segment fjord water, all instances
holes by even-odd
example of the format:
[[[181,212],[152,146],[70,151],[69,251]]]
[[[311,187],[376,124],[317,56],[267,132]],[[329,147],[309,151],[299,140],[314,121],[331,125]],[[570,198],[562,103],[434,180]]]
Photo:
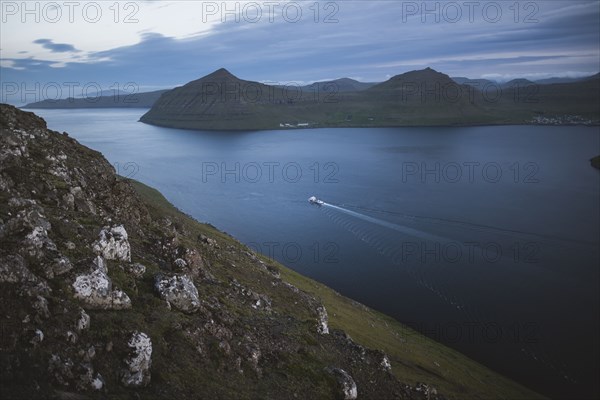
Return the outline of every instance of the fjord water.
[[[294,130],[235,132],[187,131],[150,126],[137,122],[145,110],[35,110],[47,120],[50,129],[65,131],[86,145],[103,153],[121,175],[132,177],[160,190],[175,206],[203,222],[209,222],[265,254],[452,347],[531,388],[553,397],[577,398],[598,396],[599,312],[600,172],[590,166],[589,159],[600,152],[600,131],[598,127],[519,126]],[[310,205],[307,200],[312,194],[327,202],[322,206]],[[431,365],[434,374],[449,367],[442,365]],[[407,332],[406,341],[419,340]]]

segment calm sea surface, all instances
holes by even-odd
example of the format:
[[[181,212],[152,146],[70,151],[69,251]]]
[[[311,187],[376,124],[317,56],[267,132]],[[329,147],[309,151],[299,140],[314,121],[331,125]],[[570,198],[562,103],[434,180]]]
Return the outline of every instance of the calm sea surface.
[[[599,322],[600,171],[591,167],[588,159],[600,153],[600,128],[594,127],[515,126],[454,128],[380,128],[229,132],[188,131],[155,127],[137,122],[144,110],[36,110],[53,130],[66,131],[85,145],[103,153],[121,175],[134,178],[160,190],[174,205],[202,222],[209,222],[261,252],[461,351],[484,364],[532,388],[552,396],[598,396]],[[308,204],[306,200],[313,194],[327,203],[321,207]]]

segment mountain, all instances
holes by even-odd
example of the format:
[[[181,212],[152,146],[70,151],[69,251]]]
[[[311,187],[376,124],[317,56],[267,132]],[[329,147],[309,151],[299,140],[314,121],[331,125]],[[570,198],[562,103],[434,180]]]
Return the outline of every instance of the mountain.
[[[595,81],[600,80],[600,73],[598,73],[594,75],[586,78],[584,78],[580,81]]]
[[[538,84],[525,80],[514,80],[502,86],[502,101],[495,107],[499,113],[517,118],[527,119],[529,121],[534,118],[535,123],[566,124],[600,124],[600,77],[596,75],[585,80],[565,83],[545,84]]]
[[[366,88],[344,79],[336,84],[349,90],[330,91],[326,82],[316,87],[292,87],[272,86],[240,79],[223,69],[165,93],[140,120],[146,123],[174,128],[219,130],[242,130],[335,127],[428,126],[511,124],[526,124],[553,121],[591,124],[600,122],[600,115],[596,107],[600,94],[593,91],[595,84],[593,78],[585,88],[578,82],[556,85],[539,85],[524,79],[513,80],[503,85],[477,87],[467,84],[459,84],[447,75],[429,68],[399,74],[388,80]]]
[[[316,82],[302,87],[303,90],[308,92],[317,90],[321,93],[326,92],[330,92],[334,93],[341,92],[355,92],[364,90],[370,88],[378,83],[372,82],[361,82],[353,79],[347,78],[341,78],[336,80]]]
[[[478,89],[465,85],[459,85],[447,75],[429,68],[421,70],[410,71],[393,77],[386,81],[372,87],[363,92],[366,98],[363,102],[368,105],[371,118],[384,126],[431,125],[447,125],[482,124],[491,122],[491,116],[486,104],[479,101],[480,95]]]
[[[151,108],[154,103],[159,99],[162,94],[169,90],[160,90],[156,91],[130,94],[123,92],[118,92],[109,96],[104,96],[81,98],[71,98],[56,100],[51,100],[47,99],[39,102],[30,103],[22,107],[26,109],[59,109],[82,108]]]
[[[289,398],[312,399],[415,399],[478,398],[537,399],[542,397],[375,311],[254,252],[231,237],[178,211],[157,191],[138,182],[120,177],[101,154],[85,147],[67,135],[48,130],[43,119],[8,105],[0,105],[0,327],[0,389],[4,399],[84,399],[129,398],[168,399],[199,398],[214,399]]]
[[[445,85],[453,82],[451,78],[447,75],[434,70],[428,67],[428,68],[421,70],[415,70],[398,75],[395,76],[386,81],[373,86],[370,90],[372,91],[393,90],[403,90],[412,84],[420,85],[423,84],[436,84]]]
[[[417,92],[422,89],[421,84],[427,82],[435,87],[436,83],[454,83],[448,76],[429,69],[399,75],[385,82],[366,87],[345,78],[337,83],[349,90],[327,91],[327,83],[319,83],[324,90],[318,91],[306,88],[269,86],[261,83],[241,80],[226,70],[222,69],[164,94],[146,114],[141,117],[140,121],[152,124],[177,128],[226,130],[231,129],[274,129],[295,127],[384,126],[464,123],[458,118],[467,116],[477,123],[487,122],[486,112],[467,103],[466,97],[457,102],[449,102],[444,98],[421,97]],[[406,90],[400,92],[398,87],[404,85]]]
[[[594,75],[585,77],[573,78],[568,78],[564,77],[560,78],[556,77],[544,79],[536,80],[535,83],[540,84],[548,84],[567,83],[571,83],[589,80],[597,79],[600,75],[600,73]]]
[[[266,85],[258,82],[242,80],[222,68],[208,75],[167,92],[160,98],[148,112],[141,117],[140,121],[162,126],[192,129],[274,129],[285,123],[313,123],[320,112],[318,106],[329,98],[333,101],[338,101],[341,95],[337,93],[317,93],[292,86],[287,87]]]
[[[550,78],[535,80],[534,82],[538,84],[547,84],[566,83],[570,83],[580,81],[586,79],[590,77],[582,78],[562,78],[552,77],[554,78]]]
[[[523,87],[536,85],[536,83],[527,79],[521,78],[517,78],[519,79],[514,79],[504,83],[500,86],[503,88]]]
[[[484,79],[472,79],[464,77],[451,77],[452,80],[460,85],[464,85],[463,84],[472,86],[478,88],[483,88],[487,85],[496,85],[496,82],[490,80]]]

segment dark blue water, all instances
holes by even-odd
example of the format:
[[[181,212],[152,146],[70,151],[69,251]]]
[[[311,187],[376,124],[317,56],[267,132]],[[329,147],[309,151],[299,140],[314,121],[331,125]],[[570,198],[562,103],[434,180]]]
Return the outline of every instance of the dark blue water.
[[[130,176],[159,189],[177,207],[201,221],[209,222],[256,249],[356,300],[378,309],[528,386],[555,397],[597,397],[599,316],[600,172],[591,167],[588,159],[600,153],[600,129],[594,127],[505,126],[501,127],[430,128],[329,129],[250,132],[209,132],[176,130],[150,126],[137,122],[142,110],[38,110],[53,130],[66,131],[85,145],[102,152],[115,165],[121,175]],[[308,204],[307,198],[314,194],[328,203],[320,207]]]

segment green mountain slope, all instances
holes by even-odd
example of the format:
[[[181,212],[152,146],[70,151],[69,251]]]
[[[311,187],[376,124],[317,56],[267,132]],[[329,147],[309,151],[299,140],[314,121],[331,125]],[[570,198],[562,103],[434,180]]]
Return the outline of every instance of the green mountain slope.
[[[600,123],[598,76],[576,82],[546,85],[541,85],[523,79],[515,80],[503,85],[486,85],[477,88],[471,84],[459,84],[448,76],[429,68],[395,76],[387,81],[367,87],[353,85],[345,80],[307,87],[282,87],[241,80],[223,69],[165,93],[140,120],[146,123],[170,127],[192,129],[233,130],[277,129],[286,128],[402,126],[556,123]]]

